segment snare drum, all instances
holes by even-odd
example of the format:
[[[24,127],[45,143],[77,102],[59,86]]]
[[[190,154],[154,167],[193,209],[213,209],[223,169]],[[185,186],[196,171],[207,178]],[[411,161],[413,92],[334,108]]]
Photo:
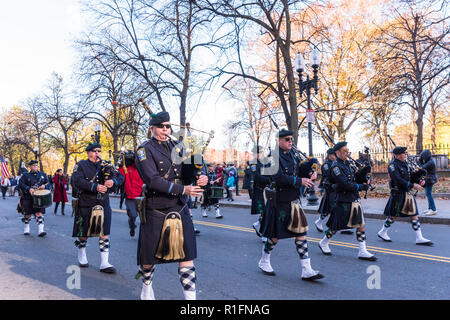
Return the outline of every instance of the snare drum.
[[[46,189],[41,189],[43,190],[36,190],[33,194],[32,196],[33,200],[33,207],[38,208],[46,208],[51,206],[52,202],[51,191]]]
[[[220,199],[222,199],[223,198],[224,188],[222,187],[215,186],[211,186],[210,189],[209,198]]]

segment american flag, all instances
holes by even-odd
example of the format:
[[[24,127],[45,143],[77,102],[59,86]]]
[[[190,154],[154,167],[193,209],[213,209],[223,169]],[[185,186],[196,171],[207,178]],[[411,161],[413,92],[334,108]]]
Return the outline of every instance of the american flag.
[[[1,173],[2,185],[4,181],[4,179],[8,178],[9,174],[8,167],[7,169],[7,164],[2,155],[1,158]]]

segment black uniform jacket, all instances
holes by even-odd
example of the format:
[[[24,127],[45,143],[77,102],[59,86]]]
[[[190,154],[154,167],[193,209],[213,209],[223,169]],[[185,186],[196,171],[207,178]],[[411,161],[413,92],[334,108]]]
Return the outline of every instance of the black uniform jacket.
[[[177,147],[173,141],[161,142],[153,138],[151,138],[139,146],[136,156],[136,163],[138,171],[147,188],[147,203],[150,208],[157,209],[169,208],[181,203],[183,205],[187,203],[187,196],[183,195],[184,187],[181,181],[181,163],[176,165],[172,159],[176,160],[176,156],[181,160],[182,149]]]
[[[406,161],[402,161],[395,159],[391,161],[388,167],[388,171],[390,179],[390,185],[391,189],[395,192],[407,192],[412,189],[413,185],[410,181],[410,171]]]
[[[353,202],[359,199],[359,185],[355,181],[354,173],[355,173],[354,169],[350,165],[349,161],[344,161],[338,158],[331,164],[330,175],[331,183],[335,184],[336,200],[338,202]]]
[[[279,167],[278,172],[271,177],[275,183],[277,194],[277,202],[290,202],[300,198],[300,194],[301,178],[309,178],[309,175],[300,176],[299,163],[298,159],[296,159],[292,150],[286,152],[279,148]]]
[[[101,169],[100,162],[95,163],[89,160],[80,160],[75,166],[73,171],[71,184],[83,195],[90,196],[90,197],[97,196],[97,186],[98,184],[95,178],[96,176],[101,174]],[[103,200],[109,203],[108,198],[108,193],[111,191],[116,191],[119,186],[124,183],[124,178],[119,171],[115,170],[112,176],[112,179],[114,183],[113,187],[108,189],[107,193],[103,195]]]
[[[28,200],[33,198],[32,197],[29,191],[32,188],[36,189],[40,186],[45,184],[49,182],[47,175],[38,171],[37,171],[33,173],[31,172],[24,172],[22,176],[19,181],[19,187],[22,191],[22,199]],[[50,185],[46,185],[46,189],[50,189]]]

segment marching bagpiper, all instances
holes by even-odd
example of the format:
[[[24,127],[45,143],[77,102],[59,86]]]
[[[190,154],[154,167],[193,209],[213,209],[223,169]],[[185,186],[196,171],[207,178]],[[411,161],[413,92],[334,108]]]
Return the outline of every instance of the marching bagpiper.
[[[323,232],[323,223],[326,217],[330,214],[332,207],[334,207],[336,194],[331,186],[330,179],[330,171],[332,164],[336,159],[336,156],[333,148],[329,148],[327,151],[327,157],[323,164],[321,168],[322,178],[319,187],[324,190],[322,198],[318,209],[319,217],[315,222],[316,229],[320,232]]]
[[[411,217],[411,221],[412,227],[416,234],[416,244],[418,245],[433,246],[432,242],[422,236],[421,228],[418,216],[419,213],[417,207],[416,199],[412,193],[412,189],[419,190],[426,181],[423,181],[422,185],[411,182],[411,171],[407,162],[407,148],[398,146],[393,149],[394,159],[389,163],[388,170],[390,181],[389,185],[391,190],[391,193],[387,204],[384,211],[384,215],[387,217],[382,228],[377,234],[383,241],[390,242],[392,241],[387,234],[388,230],[395,221],[397,217]]]
[[[306,235],[308,228],[308,224],[300,202],[300,186],[312,187],[316,173],[309,173],[308,176],[300,176],[300,160],[293,150],[293,132],[283,129],[278,133],[279,153],[279,159],[273,159],[279,163],[278,169],[271,178],[275,184],[275,190],[270,191],[266,189],[266,196],[267,200],[260,228],[260,232],[267,240],[262,249],[262,255],[258,265],[265,275],[276,275],[270,263],[270,257],[271,253],[279,239],[291,238],[294,237],[294,241],[301,264],[301,279],[311,281],[317,280],[325,277],[317,271],[312,269],[309,256]]]
[[[196,277],[194,260],[197,256],[196,242],[192,220],[186,208],[188,196],[198,197],[202,195],[202,186],[206,185],[208,178],[202,174],[197,180],[197,185],[184,185],[182,181],[182,164],[177,164],[172,157],[172,151],[176,154],[182,154],[183,150],[178,148],[174,142],[170,140],[171,128],[169,112],[162,112],[152,115],[149,125],[153,136],[138,147],[136,161],[138,171],[146,186],[145,201],[146,208],[140,226],[137,253],[137,263],[139,267],[139,274],[143,279],[141,294],[141,300],[155,300],[152,284],[156,264],[179,262],[178,272],[185,299],[196,300]]]
[[[374,255],[367,251],[366,246],[365,224],[363,212],[359,200],[360,200],[359,191],[364,191],[369,189],[368,184],[357,184],[355,181],[355,169],[350,164],[348,158],[349,154],[349,150],[347,146],[347,142],[339,142],[334,147],[337,158],[333,163],[331,167],[331,182],[334,186],[336,194],[336,204],[333,208],[327,223],[328,228],[325,232],[325,236],[319,243],[319,247],[325,255],[331,255],[331,251],[329,247],[330,238],[339,230],[344,230],[350,228],[356,228],[356,235],[359,246],[358,258],[363,260],[376,261],[377,259]]]
[[[253,222],[253,227],[257,235],[262,238],[264,243],[267,239],[263,238],[259,231],[264,210],[265,203],[264,196],[264,189],[269,186],[271,181],[269,176],[262,175],[264,164],[262,163],[263,159],[263,148],[257,144],[253,149],[252,152],[255,155],[250,164],[250,180],[249,193],[251,193],[251,215],[258,215],[258,219],[254,224]]]
[[[72,184],[78,192],[75,203],[73,232],[72,237],[79,238],[74,242],[78,250],[78,261],[80,267],[88,267],[88,263],[86,251],[87,239],[90,237],[98,237],[101,261],[100,266],[100,272],[109,273],[116,273],[116,269],[109,262],[110,232],[111,226],[112,212],[109,200],[109,191],[115,191],[124,181],[123,176],[109,163],[103,163],[100,156],[101,150],[100,142],[89,143],[85,150],[89,159],[79,161],[74,167],[72,177]]]

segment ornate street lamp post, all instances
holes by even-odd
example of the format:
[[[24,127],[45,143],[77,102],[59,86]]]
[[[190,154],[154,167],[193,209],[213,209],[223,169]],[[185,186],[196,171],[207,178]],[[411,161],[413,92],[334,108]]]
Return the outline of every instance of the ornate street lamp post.
[[[38,147],[35,147],[33,150],[36,162],[38,159],[38,149],[39,151]]]
[[[320,64],[321,56],[319,51],[314,47],[311,54],[309,63],[313,69],[313,77],[311,80],[307,74],[306,76],[306,80],[302,79],[302,74],[305,70],[305,63],[301,54],[302,53],[297,53],[297,58],[295,62],[295,68],[298,73],[299,80],[298,82],[300,98],[304,94],[302,93],[306,92],[307,104],[307,111],[308,133],[309,155],[310,157],[313,156],[312,137],[312,124],[314,121],[314,112],[311,107],[311,89],[314,89],[316,95],[318,92],[318,68]],[[307,197],[308,205],[310,206],[318,204],[318,198],[315,194],[314,187],[310,187],[307,191],[308,196]]]
[[[100,124],[96,124],[94,128],[95,135],[94,137],[94,141],[100,143],[100,136],[101,130],[101,126]]]

